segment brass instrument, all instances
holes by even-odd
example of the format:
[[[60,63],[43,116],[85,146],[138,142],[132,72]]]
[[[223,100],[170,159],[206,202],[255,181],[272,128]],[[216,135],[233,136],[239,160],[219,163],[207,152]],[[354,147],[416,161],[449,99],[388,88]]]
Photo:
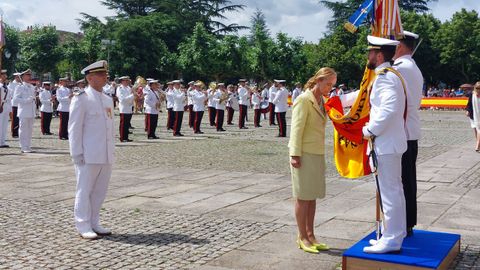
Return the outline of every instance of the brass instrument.
[[[136,112],[144,110],[142,109],[143,105],[142,101],[143,95],[141,98],[140,95],[138,93],[137,89],[141,87],[143,88],[147,85],[147,81],[142,77],[141,76],[137,76],[134,84],[131,89],[132,93],[133,95],[134,93],[134,111]]]
[[[142,87],[145,87],[147,85],[147,81],[142,77],[141,76],[137,76],[134,84],[132,87],[132,91],[133,89],[136,93],[136,91],[140,86]]]
[[[229,99],[229,95],[226,91],[222,91],[222,93],[219,99],[219,103],[222,104]]]

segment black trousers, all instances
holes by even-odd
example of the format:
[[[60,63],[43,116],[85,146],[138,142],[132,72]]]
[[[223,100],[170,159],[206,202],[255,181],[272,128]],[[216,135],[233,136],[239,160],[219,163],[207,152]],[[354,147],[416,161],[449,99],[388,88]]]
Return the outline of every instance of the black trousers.
[[[233,108],[231,107],[227,107],[227,124],[232,124],[233,119],[234,115],[234,111],[235,112]]]
[[[167,129],[173,129],[174,125],[175,118],[173,110],[173,108],[167,108],[168,113],[167,116]]]
[[[255,127],[259,127],[260,125],[260,119],[261,113],[261,109],[254,109],[254,125]]]
[[[239,115],[239,128],[241,128],[245,127],[245,122],[247,113],[247,109],[248,109],[247,105],[239,105],[240,112]]]
[[[175,111],[174,114],[174,120],[175,120],[173,129],[173,133],[174,135],[182,133],[179,131],[181,131],[182,123],[183,119],[184,111]]]
[[[274,125],[275,123],[275,105],[272,103],[268,103],[270,104],[269,119],[269,123],[270,125]]]
[[[69,116],[69,112],[64,112],[60,111],[59,114],[60,118],[59,133],[59,138],[62,139],[68,139],[68,126]]]
[[[202,119],[203,119],[204,111],[199,111],[195,112],[194,128],[194,132],[199,132],[202,130],[200,130]]]
[[[286,112],[279,112],[281,113],[276,113],[277,117],[277,122],[279,126],[279,137],[286,137]]]
[[[216,111],[215,107],[208,107],[209,118],[210,126],[215,126]]]
[[[189,117],[189,127],[192,128],[194,127],[195,116],[195,112],[193,110],[193,105],[188,105]]]
[[[223,129],[224,119],[225,112],[226,111],[218,109],[220,110],[216,110],[216,127],[217,131],[221,130]]]
[[[406,215],[407,219],[406,223],[408,228],[413,228],[417,223],[417,186],[416,167],[416,163],[418,152],[418,140],[409,140],[407,142],[408,146],[407,151],[403,154],[402,159],[402,181],[404,192],[406,204]]]
[[[50,133],[50,129],[51,121],[53,113],[43,112],[41,112],[41,130],[42,134],[45,134]]]
[[[129,139],[129,129],[131,125],[132,114],[128,114],[120,113],[120,122],[119,127],[120,141],[127,140]]]
[[[12,108],[11,131],[12,137],[18,137],[19,121],[19,119],[17,115],[18,109],[18,107],[14,106]]]
[[[157,135],[155,135],[158,122],[158,114],[146,114],[147,123],[148,137],[154,137]]]

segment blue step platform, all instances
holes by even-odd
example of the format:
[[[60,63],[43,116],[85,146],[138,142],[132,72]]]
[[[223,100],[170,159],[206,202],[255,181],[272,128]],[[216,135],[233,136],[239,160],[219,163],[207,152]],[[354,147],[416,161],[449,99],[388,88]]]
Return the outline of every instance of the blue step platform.
[[[413,236],[405,238],[403,243],[401,252],[397,254],[368,254],[363,252],[363,248],[369,245],[368,241],[375,238],[375,232],[373,232],[361,240],[344,252],[343,257],[342,270],[374,270],[378,269],[401,270],[420,270],[434,269],[439,270],[448,269],[448,267],[460,251],[460,244],[461,236],[457,234],[424,231],[422,230],[414,230]]]

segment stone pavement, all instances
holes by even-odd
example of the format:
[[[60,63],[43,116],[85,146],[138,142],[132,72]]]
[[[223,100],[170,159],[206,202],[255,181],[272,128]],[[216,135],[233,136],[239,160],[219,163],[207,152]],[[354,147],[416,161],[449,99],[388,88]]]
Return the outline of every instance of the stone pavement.
[[[332,176],[328,178],[326,198],[317,203],[316,235],[330,245],[332,250],[316,255],[307,254],[297,249],[294,242],[296,235],[289,175],[281,173],[263,173],[256,171],[237,171],[214,166],[185,167],[178,164],[176,168],[160,166],[147,160],[132,164],[123,150],[129,148],[136,152],[138,146],[119,145],[120,160],[114,169],[108,195],[101,214],[105,226],[113,228],[114,234],[96,241],[82,241],[74,231],[72,213],[75,183],[73,169],[68,159],[66,147],[48,139],[36,154],[21,155],[10,149],[0,153],[0,269],[182,269],[191,268],[205,270],[248,269],[293,269],[297,268],[334,269],[340,265],[342,251],[374,229],[375,187],[370,177],[352,181]],[[424,229],[462,234],[462,252],[451,269],[480,269],[480,155],[472,150],[473,141],[454,138],[444,144],[431,143],[440,132],[426,130],[426,136],[431,138],[422,144],[418,178],[419,229]]]

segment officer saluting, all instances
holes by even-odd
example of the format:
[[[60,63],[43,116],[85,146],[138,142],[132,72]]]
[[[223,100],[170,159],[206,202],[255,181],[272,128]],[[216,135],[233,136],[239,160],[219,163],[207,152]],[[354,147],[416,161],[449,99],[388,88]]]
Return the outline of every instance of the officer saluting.
[[[377,169],[379,190],[384,216],[383,234],[379,241],[371,240],[371,246],[363,248],[365,253],[384,253],[400,251],[404,237],[406,236],[405,205],[401,176],[401,165],[402,155],[407,149],[404,118],[406,99],[402,76],[391,67],[390,63],[395,53],[395,49],[399,42],[394,40],[368,36],[369,47],[368,62],[367,68],[374,70],[377,76],[373,84],[370,96],[371,109],[369,122],[363,128],[363,134],[365,138],[374,140],[374,149],[377,155]]]
[[[406,204],[407,218],[406,222],[407,230],[407,235],[413,235],[413,228],[416,224],[417,220],[417,204],[416,199],[417,193],[416,162],[418,151],[418,141],[421,136],[421,123],[418,111],[421,105],[423,82],[423,75],[413,59],[412,55],[415,48],[416,40],[420,37],[413,32],[404,31],[404,37],[400,42],[396,49],[394,68],[404,77],[407,90],[407,106],[406,125],[405,125],[407,140],[407,151],[403,154],[402,161],[402,180]]]
[[[110,230],[101,226],[99,219],[101,206],[105,198],[114,160],[114,141],[113,100],[108,96],[102,93],[102,87],[106,84],[108,71],[107,62],[103,60],[94,63],[83,69],[81,73],[86,75],[89,86],[83,91],[76,92],[70,106],[70,116],[68,126],[70,153],[74,163],[77,181],[77,186],[74,212],[76,227],[82,238],[87,239],[94,239],[101,235],[111,234]]]

